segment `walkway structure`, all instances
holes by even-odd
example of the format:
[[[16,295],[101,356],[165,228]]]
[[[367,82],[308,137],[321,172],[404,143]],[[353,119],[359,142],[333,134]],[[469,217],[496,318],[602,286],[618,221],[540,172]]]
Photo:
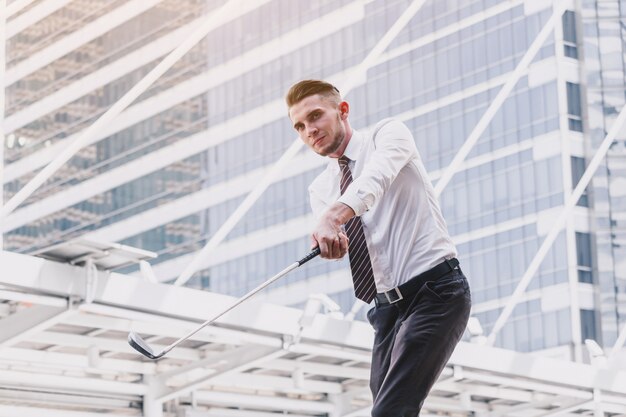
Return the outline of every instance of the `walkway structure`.
[[[371,402],[368,386],[369,353],[374,335],[367,323],[347,320],[336,312],[327,312],[325,305],[314,298],[303,310],[249,301],[157,362],[145,359],[130,348],[126,341],[128,330],[139,331],[153,346],[167,345],[228,304],[232,297],[187,288],[154,283],[147,279],[104,271],[98,258],[104,251],[84,256],[64,250],[75,262],[60,262],[2,251],[1,256],[0,298],[4,299],[0,311],[0,416],[48,416],[79,417],[144,415],[148,417],[176,416],[249,417],[368,416]],[[537,417],[541,416],[626,415],[626,370],[619,354],[608,362],[600,355],[593,358],[593,364],[581,364],[495,348],[479,343],[461,342],[425,404],[423,415]]]
[[[151,345],[167,345],[228,304],[231,297],[156,283],[147,266],[145,279],[106,272],[109,268],[150,255],[113,245],[83,253],[61,247],[43,253],[62,262],[1,251],[0,266],[0,380],[0,416],[50,416],[93,417],[105,414],[117,416],[292,416],[369,416],[370,400],[367,383],[372,332],[366,323],[350,321],[334,310],[324,315],[323,298],[313,299],[301,310],[250,301],[157,362],[148,361],[131,350],[125,339],[131,328],[146,337]],[[626,415],[626,374],[622,348],[626,335],[624,326],[608,360],[601,349],[591,350],[591,364],[566,362],[491,347],[497,334],[520,298],[625,121],[626,110],[621,109],[575,189],[567,195],[564,206],[488,337],[474,339],[485,343],[461,343],[424,406],[424,415],[465,415],[531,417],[554,415]],[[162,51],[171,51],[165,59],[91,125],[72,139],[57,143],[33,166],[33,160],[24,158],[7,169],[7,177],[14,179],[16,169],[31,170],[51,162],[7,202],[0,205],[1,232],[10,231],[44,215],[83,200],[88,183],[71,190],[72,196],[60,193],[22,209],[13,211],[81,148],[103,138],[101,128],[113,121],[122,126],[123,111],[219,21],[233,19],[244,4],[252,8],[266,2],[229,1],[186,34],[176,32],[177,40]],[[549,19],[449,167],[437,183],[438,192],[444,189],[532,60],[570,2],[556,1]],[[297,141],[257,185],[224,225],[180,274],[176,284],[184,284],[221,242],[301,145]],[[361,62],[345,75],[344,93],[367,78],[367,72],[425,2],[414,0]],[[367,0],[354,2],[330,17],[338,26],[316,23],[305,30],[339,30],[353,19],[362,19]],[[110,30],[102,25],[120,23],[120,16],[135,16],[160,1],[131,1],[107,19],[94,22],[92,33]],[[26,61],[6,76],[9,84],[47,62],[41,55]],[[138,176],[157,169],[169,159],[155,152],[133,174]],[[45,1],[27,15],[31,19],[54,11],[68,2]],[[29,5],[32,1],[20,0],[1,6],[0,21]],[[36,113],[33,109],[3,122],[11,131]],[[171,158],[183,159],[200,151],[195,145],[169,152]],[[23,19],[0,35],[2,41],[24,25]],[[100,181],[100,187],[90,187],[94,196],[116,182]],[[43,51],[49,61],[64,49]],[[494,16],[512,5],[494,6]],[[537,7],[538,1],[509,3]],[[308,38],[302,30],[294,37],[301,41]],[[128,165],[115,175],[132,171]],[[2,60],[0,74],[5,74]]]

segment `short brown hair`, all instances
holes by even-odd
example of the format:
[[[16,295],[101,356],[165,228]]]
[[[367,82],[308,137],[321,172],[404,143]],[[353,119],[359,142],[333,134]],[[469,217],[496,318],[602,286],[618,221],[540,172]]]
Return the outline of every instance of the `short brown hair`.
[[[292,86],[289,90],[285,98],[288,107],[291,107],[307,97],[318,94],[339,104],[342,100],[338,89],[330,83],[320,80],[302,80]]]

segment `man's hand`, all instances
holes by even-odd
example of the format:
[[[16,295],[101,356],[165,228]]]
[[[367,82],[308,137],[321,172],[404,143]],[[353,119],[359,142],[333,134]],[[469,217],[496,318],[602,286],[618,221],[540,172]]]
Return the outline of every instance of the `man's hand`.
[[[320,257],[328,259],[340,259],[348,252],[348,239],[341,226],[355,215],[354,211],[348,206],[342,203],[335,203],[322,216],[314,230],[311,237],[312,248],[318,246],[320,249]]]

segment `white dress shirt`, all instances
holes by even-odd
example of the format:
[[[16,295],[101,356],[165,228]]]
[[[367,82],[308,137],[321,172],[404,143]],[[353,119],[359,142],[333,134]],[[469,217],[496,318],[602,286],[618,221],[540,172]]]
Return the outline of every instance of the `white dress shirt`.
[[[450,238],[431,183],[422,162],[411,133],[402,122],[391,119],[382,120],[372,131],[362,133],[354,130],[344,155],[349,158],[353,181],[342,196],[339,187],[341,173],[337,159],[331,157],[327,167],[309,186],[311,204],[314,215],[319,218],[327,207],[338,201],[350,206],[357,216],[361,216],[378,292],[387,291],[430,269],[443,261],[456,256],[456,249]]]

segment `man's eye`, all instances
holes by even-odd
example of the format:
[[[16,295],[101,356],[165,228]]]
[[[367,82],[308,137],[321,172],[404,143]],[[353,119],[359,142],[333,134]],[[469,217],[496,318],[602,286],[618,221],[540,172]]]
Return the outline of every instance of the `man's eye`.
[[[319,113],[316,113],[312,114],[312,119],[315,120],[319,118],[320,116],[320,114]]]

